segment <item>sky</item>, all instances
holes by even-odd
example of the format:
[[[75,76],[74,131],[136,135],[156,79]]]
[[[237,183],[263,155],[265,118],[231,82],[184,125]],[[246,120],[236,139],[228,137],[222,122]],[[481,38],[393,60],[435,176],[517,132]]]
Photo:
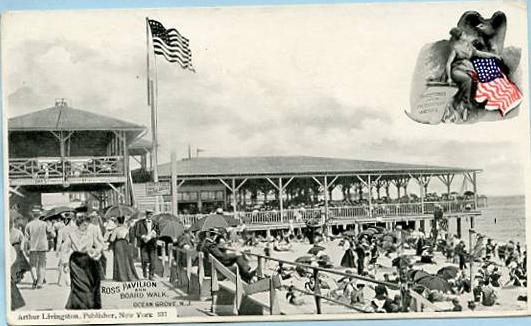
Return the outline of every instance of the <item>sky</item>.
[[[159,163],[168,162],[173,149],[180,158],[186,157],[188,144],[203,149],[202,156],[241,156],[304,155],[478,168],[483,170],[479,177],[479,192],[489,195],[512,195],[525,193],[525,170],[529,159],[528,104],[524,103],[521,114],[515,119],[466,125],[422,125],[409,120],[403,112],[408,109],[411,81],[419,50],[427,43],[448,38],[448,33],[465,10],[476,10],[488,17],[497,10],[503,10],[509,19],[505,44],[523,48],[523,58],[527,58],[525,8],[509,2],[468,3],[315,5],[288,6],[69,11],[9,13],[2,20],[2,52],[5,107],[9,118],[53,106],[55,98],[66,98],[70,106],[150,126],[150,113],[146,98],[146,16],[160,21],[167,27],[174,27],[190,39],[196,73],[187,72],[157,56]],[[521,68],[526,78],[527,60],[521,59]]]

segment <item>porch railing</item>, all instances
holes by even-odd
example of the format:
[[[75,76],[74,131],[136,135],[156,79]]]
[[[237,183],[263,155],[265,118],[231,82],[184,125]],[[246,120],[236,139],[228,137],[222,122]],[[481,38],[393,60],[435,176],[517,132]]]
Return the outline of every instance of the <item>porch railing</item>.
[[[376,204],[372,205],[372,212],[368,205],[358,206],[329,207],[329,218],[333,220],[352,219],[380,218],[400,216],[417,216],[429,214],[433,214],[436,205],[440,205],[444,213],[456,213],[467,212],[476,210],[475,205],[473,200],[463,200],[459,201],[420,202],[408,203],[384,204]],[[324,218],[325,213],[324,208],[312,208],[308,209],[288,209],[284,210],[282,216],[279,210],[266,211],[238,212],[238,219],[242,219],[249,224],[270,224],[287,223],[291,220],[295,222],[305,222],[311,219],[320,218]],[[179,214],[185,224],[192,224],[197,220],[206,215],[204,214]],[[159,211],[164,212],[171,212],[171,203],[161,203]]]
[[[36,180],[59,179],[95,177],[114,176],[125,176],[124,162],[122,156],[97,156],[93,157],[67,157],[63,158],[59,157],[16,158],[9,159],[9,179],[32,179]]]

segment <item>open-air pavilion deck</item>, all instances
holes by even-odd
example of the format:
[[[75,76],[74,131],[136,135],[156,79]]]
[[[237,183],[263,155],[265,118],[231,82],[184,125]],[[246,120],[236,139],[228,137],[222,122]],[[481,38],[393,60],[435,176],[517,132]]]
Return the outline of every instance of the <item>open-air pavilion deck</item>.
[[[361,223],[388,222],[429,219],[433,217],[434,206],[440,205],[447,217],[475,216],[480,214],[477,192],[477,175],[480,170],[476,169],[331,158],[299,156],[273,156],[275,157],[194,158],[176,162],[174,172],[169,163],[159,166],[159,180],[172,183],[172,193],[178,193],[183,185],[192,184],[196,185],[216,183],[224,185],[228,193],[226,207],[229,212],[245,222],[250,229],[272,229],[287,228],[290,223],[302,223],[313,218],[321,218],[329,224],[334,225]],[[470,184],[474,189],[465,196],[456,196],[451,190],[456,176],[461,177],[463,182]],[[161,200],[155,210],[176,213],[179,206],[176,196],[172,196],[170,202],[167,196],[165,202]],[[434,180],[441,182],[447,190],[444,198],[436,197],[429,193],[429,184]],[[208,212],[200,212],[189,214],[179,211],[184,223],[189,224]],[[265,204],[272,193],[274,198],[267,207],[252,209],[253,205],[262,197]],[[339,204],[330,200],[333,191],[342,193],[344,198]],[[410,185],[417,186],[417,195],[408,196],[408,189]],[[395,189],[397,199],[391,199],[390,187]],[[139,209],[147,208],[142,202],[138,202]],[[310,208],[302,206],[311,202]]]

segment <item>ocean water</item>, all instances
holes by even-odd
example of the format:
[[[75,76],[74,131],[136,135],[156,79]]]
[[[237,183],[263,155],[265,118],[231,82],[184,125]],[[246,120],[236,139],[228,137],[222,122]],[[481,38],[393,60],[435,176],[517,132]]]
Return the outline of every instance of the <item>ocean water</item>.
[[[510,240],[524,244],[526,241],[525,233],[526,225],[525,196],[507,196],[503,197],[488,197],[488,207],[482,209],[482,217],[476,219],[475,227],[476,231],[484,234],[491,238],[498,243],[504,243]]]

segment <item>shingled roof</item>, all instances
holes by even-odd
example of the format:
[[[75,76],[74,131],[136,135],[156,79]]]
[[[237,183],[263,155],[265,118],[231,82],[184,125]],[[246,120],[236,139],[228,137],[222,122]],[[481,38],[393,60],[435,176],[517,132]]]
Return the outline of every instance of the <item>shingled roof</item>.
[[[76,131],[99,130],[109,130],[126,131],[132,139],[147,129],[143,126],[87,111],[72,108],[65,105],[60,104],[53,107],[11,118],[8,122],[8,127],[9,131],[56,131],[65,130]]]
[[[474,169],[397,163],[321,157],[297,156],[265,156],[261,157],[209,157],[188,159],[177,162],[177,173],[179,177],[200,178],[204,177],[259,176],[329,175],[346,174],[431,174],[461,173],[466,172],[481,171],[478,169]],[[169,177],[171,173],[171,163],[159,165],[158,174],[162,177]]]

